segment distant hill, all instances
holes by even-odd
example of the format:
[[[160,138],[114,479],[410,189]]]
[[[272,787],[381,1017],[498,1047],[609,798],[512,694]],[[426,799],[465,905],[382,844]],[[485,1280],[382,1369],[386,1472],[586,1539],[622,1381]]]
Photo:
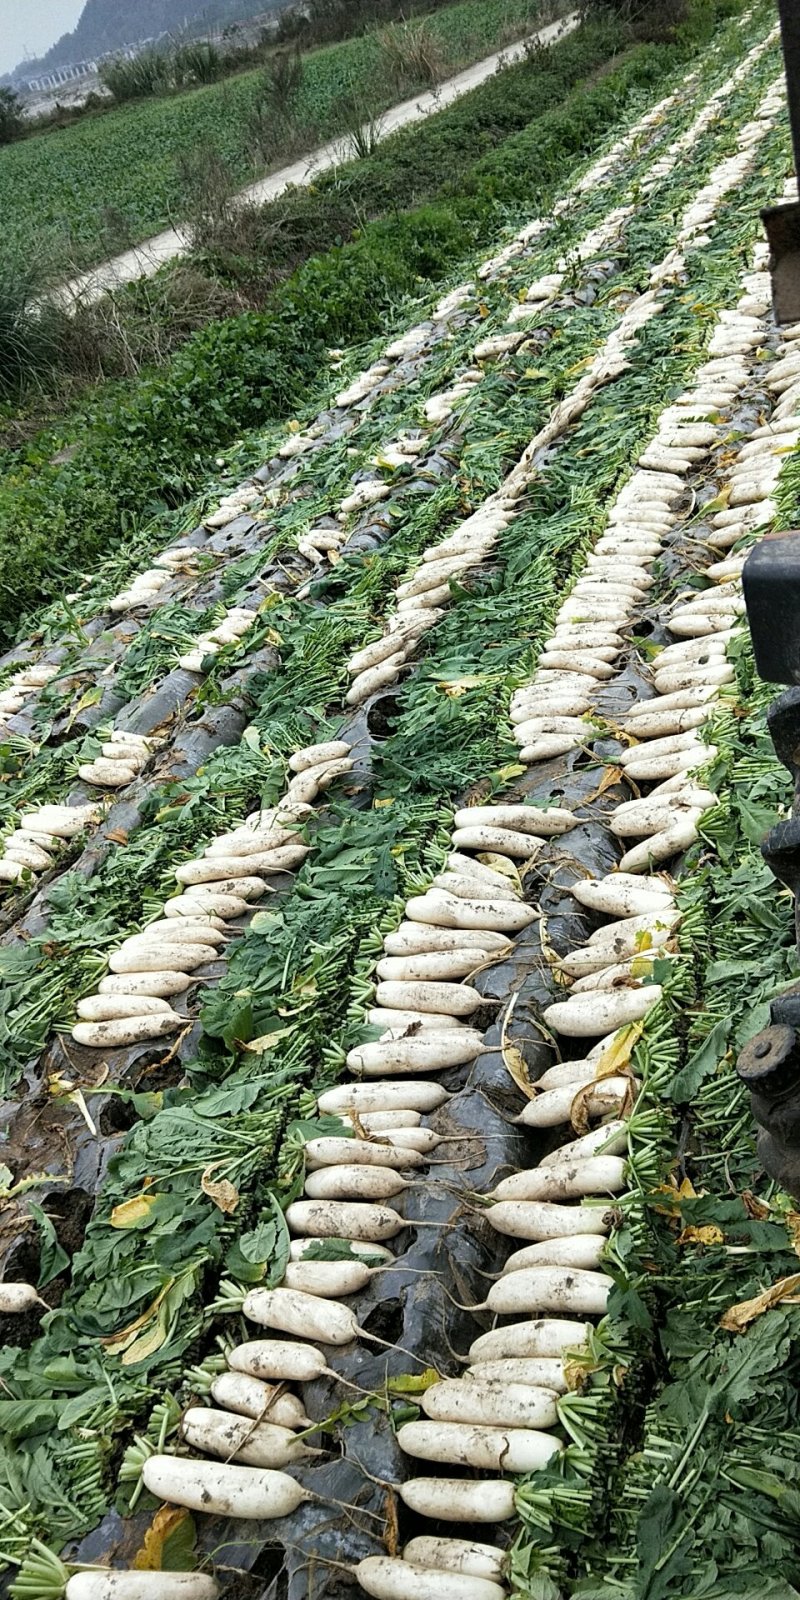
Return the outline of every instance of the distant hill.
[[[20,64],[14,75],[30,77],[54,68],[93,58],[145,40],[188,31],[193,33],[209,31],[268,10],[281,10],[288,0],[87,0],[74,31],[65,34],[40,58]]]

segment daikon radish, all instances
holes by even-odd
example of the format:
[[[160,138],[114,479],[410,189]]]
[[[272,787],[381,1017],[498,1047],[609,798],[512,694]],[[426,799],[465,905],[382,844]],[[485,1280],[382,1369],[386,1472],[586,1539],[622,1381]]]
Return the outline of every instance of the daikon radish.
[[[357,1113],[390,1111],[396,1109],[413,1109],[423,1113],[433,1111],[445,1103],[451,1097],[439,1083],[417,1081],[409,1083],[386,1083],[379,1085],[362,1085],[346,1084],[324,1091],[318,1098],[318,1109],[325,1114],[353,1110]]]
[[[442,1522],[485,1523],[492,1524],[512,1518],[515,1508],[515,1490],[513,1484],[503,1479],[483,1479],[475,1481],[437,1477],[431,1478],[413,1478],[398,1486],[398,1494],[405,1505],[419,1515]]]
[[[564,1002],[557,1002],[544,1010],[543,1018],[548,1027],[567,1037],[593,1037],[641,1019],[661,999],[662,989],[659,984],[648,984],[637,990],[624,990],[575,996]]]
[[[378,1004],[387,1008],[410,1009],[459,1017],[467,1016],[487,1003],[476,989],[466,984],[426,982],[392,982],[378,982],[375,993]]]
[[[464,1025],[459,1017],[439,1012],[424,1012],[420,1010],[398,1009],[386,1006],[376,1006],[368,1009],[365,1020],[369,1026],[381,1028],[381,1040],[394,1039],[425,1032],[426,1036],[432,1032],[438,1033],[445,1032],[460,1031]]]
[[[145,1486],[153,1494],[169,1503],[217,1516],[264,1520],[289,1516],[304,1502],[311,1498],[310,1492],[285,1473],[217,1462],[195,1461],[167,1455],[155,1455],[145,1461],[141,1472]]]
[[[490,1198],[497,1201],[557,1201],[595,1194],[599,1195],[619,1193],[625,1187],[625,1162],[621,1157],[603,1156],[575,1162],[554,1163],[546,1168],[524,1169],[501,1181],[490,1194]]]
[[[617,1113],[637,1087],[632,1080],[622,1075],[597,1079],[587,1073],[585,1079],[559,1088],[544,1091],[525,1106],[516,1121],[526,1126],[541,1128],[556,1127],[569,1122],[576,1095],[581,1093],[580,1105],[586,1116],[594,1119]]]
[[[256,875],[273,870],[272,859],[278,852],[264,852],[255,856],[247,854],[239,856],[205,856],[185,863],[175,869],[174,875],[178,883],[192,887],[208,883],[220,892],[228,892],[221,887],[223,881],[231,880],[232,892],[236,893],[240,886],[258,881]],[[242,886],[241,891],[243,897],[248,898]],[[264,888],[259,879],[259,892]]]
[[[537,1317],[492,1330],[476,1337],[469,1349],[470,1364],[514,1358],[553,1360],[559,1364],[564,1356],[585,1346],[593,1331],[592,1323],[564,1318]]]
[[[349,1201],[338,1202],[327,1200],[298,1200],[289,1205],[286,1212],[287,1224],[292,1234],[340,1238],[352,1236],[380,1242],[394,1237],[409,1225],[396,1211],[387,1206]]]
[[[230,1351],[227,1358],[231,1371],[259,1379],[275,1382],[308,1382],[330,1374],[324,1355],[311,1344],[275,1339],[246,1341]]]
[[[441,890],[429,890],[424,896],[411,898],[406,904],[406,914],[409,920],[432,924],[439,927],[465,929],[487,929],[500,932],[519,932],[536,919],[537,912],[525,903],[493,900],[461,901]]]
[[[307,1174],[303,1191],[309,1199],[383,1201],[401,1193],[408,1187],[408,1181],[395,1171],[381,1167],[352,1164],[326,1167],[321,1167]]]
[[[360,1127],[368,1134],[375,1134],[381,1137],[385,1134],[399,1130],[418,1129],[421,1122],[421,1113],[413,1110],[396,1110],[398,1111],[362,1112],[359,1118]],[[339,1119],[349,1126],[354,1126],[353,1118],[344,1113]]]
[[[472,872],[457,873],[450,870],[436,874],[430,886],[440,888],[458,897],[467,899],[484,898],[489,894],[496,899],[519,900],[519,891],[509,882],[498,884],[494,882],[488,883],[486,879]]]
[[[548,1428],[557,1425],[557,1409],[553,1392],[544,1388],[514,1384],[507,1386],[466,1377],[432,1384],[421,1397],[422,1409],[427,1417],[435,1421],[471,1423],[507,1428]]]
[[[410,1128],[387,1131],[384,1136],[396,1150],[396,1165],[405,1166],[418,1165],[411,1158],[415,1154],[427,1155],[442,1142],[442,1137],[427,1128]]]
[[[76,1043],[87,1047],[113,1049],[145,1043],[151,1040],[165,1037],[186,1025],[186,1020],[171,1012],[167,1015],[151,1015],[119,1019],[105,1022],[78,1022],[73,1027],[70,1034]]]
[[[45,1305],[37,1291],[32,1285],[19,1281],[9,1281],[0,1283],[0,1315],[15,1315],[24,1313],[37,1305]]]
[[[342,1246],[342,1259],[347,1259],[346,1251],[357,1257],[370,1258],[371,1262],[379,1261],[392,1262],[395,1258],[391,1250],[377,1243],[353,1239],[345,1239],[335,1241]],[[291,1240],[289,1253],[291,1261],[301,1261],[320,1246],[327,1246],[331,1241],[312,1236]]]
[[[282,1286],[326,1299],[335,1299],[358,1293],[366,1287],[371,1275],[371,1268],[358,1261],[332,1261],[288,1262],[282,1282]]]
[[[674,906],[674,898],[667,884],[661,878],[632,881],[620,873],[614,873],[604,878],[595,880],[580,880],[572,885],[570,891],[580,903],[590,908],[618,918],[656,913]]]
[[[472,1541],[442,1538],[423,1534],[412,1539],[405,1545],[403,1552],[404,1561],[453,1573],[461,1572],[471,1576],[493,1579],[499,1583],[505,1570],[506,1552],[494,1546]]]
[[[227,938],[221,919],[164,918],[146,926],[138,937],[143,940],[154,941],[160,940],[164,943],[211,945],[220,948],[226,944]]]
[[[78,1001],[76,1008],[78,1015],[82,1020],[90,1022],[105,1022],[128,1018],[157,1015],[174,1017],[176,1015],[165,1000],[148,996],[123,996],[94,995]]]
[[[152,971],[151,972],[108,976],[101,979],[98,988],[101,995],[131,995],[149,996],[155,998],[167,998],[183,993],[191,987],[193,980],[189,975],[180,972]]]
[[[543,837],[561,834],[575,827],[576,820],[572,813],[562,808],[554,807],[543,809],[534,806],[506,805],[469,807],[456,812],[454,818],[454,830],[484,826],[531,834],[537,837]]]
[[[437,952],[414,956],[386,957],[377,962],[376,976],[383,982],[428,982],[456,980],[467,976],[492,959],[487,952],[473,950],[463,951]]]
[[[195,902],[200,901],[209,909],[215,910],[226,896],[245,901],[260,898],[266,890],[266,884],[260,876],[226,876],[209,882],[197,882],[188,886],[184,897]],[[248,858],[242,865],[252,870],[253,858]],[[209,858],[205,859],[205,866],[210,867]]]
[[[529,1429],[506,1429],[456,1423],[419,1421],[406,1423],[397,1430],[397,1442],[404,1452],[418,1459],[489,1470],[497,1470],[520,1473],[540,1469],[562,1448],[559,1441],[550,1434]]]
[[[487,1300],[488,1308],[498,1314],[514,1314],[535,1311],[561,1311],[600,1315],[605,1313],[609,1296],[615,1281],[605,1273],[569,1267],[541,1266],[528,1268],[512,1273],[492,1285]]]
[[[291,1430],[266,1421],[254,1423],[249,1418],[231,1415],[227,1412],[205,1407],[191,1407],[184,1413],[181,1423],[182,1438],[197,1450],[224,1460],[232,1459],[249,1466],[278,1468],[306,1459],[316,1453],[296,1438]]]
[[[606,1241],[601,1235],[587,1234],[534,1243],[512,1253],[502,1269],[502,1277],[533,1266],[577,1267],[586,1270],[596,1270],[602,1260]]]
[[[490,1580],[457,1573],[448,1573],[413,1564],[404,1559],[386,1556],[375,1556],[363,1559],[352,1569],[361,1588],[376,1600],[504,1600],[506,1592],[502,1586]]]
[[[390,655],[374,666],[357,674],[345,696],[345,704],[357,706],[387,685],[395,681],[406,662],[406,650],[402,649]]]
[[[431,1030],[423,1034],[358,1046],[347,1054],[347,1068],[358,1076],[381,1076],[394,1072],[419,1072],[446,1069],[472,1062],[483,1048],[483,1038],[475,1029],[449,1029],[444,1032]]]
[[[306,747],[296,752],[289,758],[288,765],[290,770],[296,774],[318,765],[345,758],[350,754],[351,746],[344,741],[330,741]]]
[[[190,1572],[141,1571],[118,1569],[94,1569],[73,1574],[67,1581],[64,1600],[215,1600],[219,1592],[219,1585],[209,1574]]]
[[[596,1063],[589,1058],[559,1063],[547,1069],[536,1082],[537,1091],[544,1092],[572,1084],[576,1088],[593,1079],[596,1071]]]
[[[334,1302],[297,1290],[279,1288],[271,1290],[259,1289],[250,1290],[244,1298],[243,1313],[248,1319],[280,1332],[338,1346],[351,1342],[361,1335],[355,1315],[347,1308]]]
[[[495,1202],[486,1213],[486,1219],[495,1230],[507,1236],[536,1241],[553,1237],[561,1237],[587,1232],[609,1233],[613,1213],[597,1208],[564,1205],[539,1201],[516,1200]]]
[[[386,935],[383,944],[387,956],[417,955],[425,953],[448,952],[468,949],[477,953],[476,961],[489,954],[503,956],[513,947],[513,941],[504,935],[486,930],[467,930],[438,928],[421,923],[404,921],[395,931]]]
[[[211,1386],[211,1396],[224,1411],[249,1418],[268,1420],[284,1428],[304,1430],[312,1426],[311,1420],[307,1417],[300,1401],[294,1394],[282,1392],[279,1385],[269,1385],[258,1379],[243,1373],[228,1371],[217,1375]]]
[[[627,871],[646,870],[688,849],[699,837],[699,824],[703,814],[703,810],[688,810],[669,826],[628,850],[621,859],[621,864]]]
[[[470,1381],[487,1382],[493,1385],[517,1384],[549,1390],[555,1395],[567,1393],[569,1387],[565,1371],[565,1363],[563,1359],[529,1357],[509,1358],[472,1362],[467,1369],[465,1375]],[[526,1326],[516,1322],[513,1327]]]
[[[309,1170],[347,1164],[360,1164],[390,1168],[397,1163],[397,1154],[389,1145],[371,1140],[332,1136],[326,1136],[306,1141],[304,1152]],[[409,1165],[423,1165],[421,1159],[417,1161],[410,1160]]]
[[[628,1148],[628,1130],[626,1121],[617,1119],[602,1124],[592,1131],[573,1140],[541,1158],[540,1166],[551,1166],[562,1161],[582,1160],[596,1154],[619,1155],[626,1153]]]
[[[225,922],[242,916],[250,909],[246,900],[238,896],[196,890],[193,892],[174,897],[165,902],[164,915],[166,920],[188,919],[192,920],[201,919],[206,916],[213,921]]]
[[[189,971],[217,959],[214,947],[185,943],[170,945],[163,943],[132,940],[110,955],[108,964],[111,971],[119,974],[145,972],[168,969],[180,971]]]
[[[533,858],[541,848],[541,838],[529,832],[525,833],[502,827],[491,827],[487,825],[474,825],[455,829],[452,835],[452,844],[460,849],[492,851],[499,854],[527,860]]]
[[[623,803],[615,809],[610,820],[610,826],[613,833],[619,837],[648,837],[652,834],[670,826],[686,810],[702,810],[710,808],[717,804],[717,797],[711,790],[705,790],[688,782],[673,796],[651,795],[645,798]]]

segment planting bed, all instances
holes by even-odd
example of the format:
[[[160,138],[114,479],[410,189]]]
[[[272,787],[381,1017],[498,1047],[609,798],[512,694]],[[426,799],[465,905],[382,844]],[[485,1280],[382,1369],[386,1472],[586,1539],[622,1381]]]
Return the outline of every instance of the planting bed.
[[[791,799],[768,739],[742,618],[741,565],[753,538],[796,517],[799,330],[772,325],[759,207],[793,190],[779,53],[770,15],[756,8],[624,126],[546,215],[499,239],[389,344],[331,353],[331,403],[231,451],[192,528],[85,581],[3,660],[0,1072],[6,1111],[0,1423],[0,1549],[19,1600],[238,1596],[476,1600],[797,1594],[797,1213],[759,1170],[733,1054],[764,1023],[770,996],[793,977],[790,912],[757,853],[760,835]]]

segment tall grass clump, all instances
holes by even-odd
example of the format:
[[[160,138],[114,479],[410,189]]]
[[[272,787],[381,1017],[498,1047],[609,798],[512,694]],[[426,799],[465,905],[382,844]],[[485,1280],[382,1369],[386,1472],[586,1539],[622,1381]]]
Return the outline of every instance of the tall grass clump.
[[[46,388],[63,363],[67,331],[65,311],[46,298],[44,275],[36,265],[18,255],[0,255],[0,402],[10,402],[37,388]]]

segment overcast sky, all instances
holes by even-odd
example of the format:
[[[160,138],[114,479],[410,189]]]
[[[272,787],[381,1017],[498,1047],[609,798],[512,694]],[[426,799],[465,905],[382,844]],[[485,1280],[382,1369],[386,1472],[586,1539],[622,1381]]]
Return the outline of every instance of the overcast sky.
[[[86,0],[0,0],[0,73],[11,71],[26,55],[38,56],[51,46],[61,35],[74,27]]]

